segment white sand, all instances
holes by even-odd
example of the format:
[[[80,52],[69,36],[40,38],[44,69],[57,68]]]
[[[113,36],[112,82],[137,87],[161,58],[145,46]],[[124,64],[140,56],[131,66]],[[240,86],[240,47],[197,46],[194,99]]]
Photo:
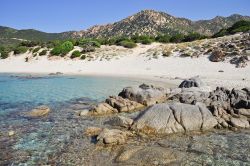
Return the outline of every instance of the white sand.
[[[231,64],[223,62],[210,62],[206,56],[198,58],[186,58],[174,57],[174,56],[165,58],[161,56],[157,59],[153,59],[149,60],[149,58],[141,54],[150,48],[156,46],[156,44],[149,46],[141,46],[133,50],[133,53],[129,53],[117,59],[111,59],[110,61],[104,60],[100,61],[100,59],[94,61],[78,60],[64,59],[60,58],[59,60],[48,60],[47,56],[38,57],[38,60],[33,59],[26,63],[24,58],[32,54],[25,54],[17,56],[12,56],[9,58],[4,60],[0,60],[0,73],[46,73],[61,72],[65,74],[99,75],[118,76],[124,76],[145,78],[179,84],[181,80],[179,79],[173,79],[176,77],[187,78],[199,75],[205,82],[211,86],[223,86],[240,88],[243,87],[250,86],[250,65],[244,68],[237,68]],[[225,72],[217,72],[222,69]]]

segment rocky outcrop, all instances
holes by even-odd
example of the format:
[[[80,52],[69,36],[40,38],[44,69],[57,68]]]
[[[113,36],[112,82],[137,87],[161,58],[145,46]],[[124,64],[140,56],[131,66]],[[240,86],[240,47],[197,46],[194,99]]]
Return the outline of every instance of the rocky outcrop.
[[[26,113],[26,116],[31,117],[42,117],[48,115],[51,110],[50,109],[48,106],[40,106],[35,108],[29,112]]]
[[[127,128],[131,127],[133,123],[133,119],[121,116],[116,116],[114,117],[113,117],[108,121],[106,123],[113,126],[118,126]]]
[[[142,104],[138,103],[137,102],[122,98],[123,97],[117,96],[110,96],[107,100],[106,98],[106,103],[107,103],[112,107],[118,110],[118,112],[128,112],[136,110],[145,107]]]
[[[122,131],[117,129],[103,129],[101,133],[98,135],[97,140],[99,143],[110,144],[124,144],[126,141],[129,135],[130,137],[131,133],[126,131]]]
[[[147,106],[162,102],[166,100],[167,96],[166,94],[169,93],[169,90],[167,90],[161,87],[156,87],[152,85],[141,84],[138,88],[136,88],[128,87],[123,89],[122,92],[119,93],[119,96],[130,100],[135,101],[142,104]]]
[[[201,87],[205,85],[199,77],[192,77],[194,78],[187,79],[182,82],[179,86],[179,88],[186,88],[197,87]]]
[[[217,125],[217,121],[216,120],[211,113],[205,106],[200,103],[196,105],[183,104],[174,102],[175,103],[169,103],[157,104],[150,107],[137,117],[132,127],[135,130],[150,134],[158,133],[159,134],[168,134],[182,132],[195,131],[206,130],[211,129]]]
[[[109,105],[110,104],[104,103],[100,103],[96,105],[91,108],[90,109],[88,114],[93,115],[104,115],[109,114],[118,113],[118,110]]]

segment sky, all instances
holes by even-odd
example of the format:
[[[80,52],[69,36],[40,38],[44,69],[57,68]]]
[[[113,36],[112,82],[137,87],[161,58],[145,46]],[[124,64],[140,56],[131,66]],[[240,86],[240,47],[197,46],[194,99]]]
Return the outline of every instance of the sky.
[[[218,15],[223,16],[228,16],[235,13],[250,16],[250,0],[0,0],[0,26],[6,26],[18,29],[35,29],[47,32],[60,32],[72,30],[83,30],[95,25],[110,23],[121,20],[142,10],[151,9],[158,11],[162,11],[177,17],[184,17],[193,20],[210,19]]]

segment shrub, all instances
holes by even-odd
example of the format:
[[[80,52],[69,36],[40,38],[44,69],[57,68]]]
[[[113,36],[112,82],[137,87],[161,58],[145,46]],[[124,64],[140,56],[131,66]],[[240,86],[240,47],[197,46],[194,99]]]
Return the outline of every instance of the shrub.
[[[19,45],[21,46],[32,47],[42,44],[40,42],[36,41],[22,41]]]
[[[170,42],[177,43],[179,43],[183,41],[184,39],[184,35],[182,34],[177,34],[175,35],[170,38]]]
[[[154,40],[155,39],[149,36],[144,35],[140,36],[136,35],[138,36],[134,36],[131,38],[135,43],[150,44],[154,41]]]
[[[69,51],[73,50],[74,46],[72,43],[73,42],[67,41],[66,42],[62,43],[64,44],[58,45],[51,50],[51,54],[54,55],[59,55],[63,56],[67,54]]]
[[[71,56],[72,59],[78,57],[82,56],[81,55],[81,52],[77,50],[73,52]]]
[[[186,42],[190,42],[196,40],[200,40],[205,38],[207,37],[198,33],[191,33],[185,36],[183,41]]]
[[[33,53],[37,53],[41,48],[42,47],[36,47],[33,51]]]
[[[119,44],[119,45],[124,47],[127,48],[133,48],[137,46],[136,43],[132,42],[134,41],[125,40],[123,42],[122,40]]]
[[[91,46],[84,45],[83,47],[82,45],[83,51],[82,49],[82,53],[93,52],[95,51],[95,47]]]
[[[28,48],[25,46],[19,46],[14,49],[14,54],[21,54],[27,52]]]
[[[47,50],[42,50],[39,54],[39,56],[42,56],[47,54]]]
[[[170,42],[170,38],[172,38],[168,35],[158,35],[155,40],[162,43],[169,43]]]
[[[81,57],[82,60],[86,59],[86,55],[83,54]]]
[[[8,58],[9,52],[11,51],[10,48],[4,47],[0,47],[0,57],[1,59],[5,59]]]
[[[86,46],[91,46],[95,47],[100,48],[101,45],[99,41],[94,39],[82,39],[78,41],[77,40],[76,45],[83,46],[81,47],[88,45]]]

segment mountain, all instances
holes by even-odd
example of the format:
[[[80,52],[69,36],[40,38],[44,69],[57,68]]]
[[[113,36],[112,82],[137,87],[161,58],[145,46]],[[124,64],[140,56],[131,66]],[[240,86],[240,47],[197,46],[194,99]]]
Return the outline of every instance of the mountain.
[[[39,41],[47,41],[54,40],[59,39],[57,40],[71,38],[73,32],[72,31],[59,33],[49,33],[43,32],[36,30],[33,29],[19,30],[7,27],[1,26],[0,27],[0,44],[11,44],[20,42],[20,40],[24,40]]]
[[[153,36],[164,33],[172,35],[172,34],[181,33],[186,34],[191,32],[195,32],[210,36],[218,32],[223,28],[227,28],[231,26],[236,22],[242,20],[250,20],[250,16],[243,16],[235,14],[228,17],[222,17],[218,16],[210,20],[192,21],[188,19],[175,17],[163,12],[159,12],[152,10],[143,10],[136,14],[128,17],[120,21],[111,24],[103,25],[97,25],[90,28],[86,30],[78,31],[73,31],[58,33],[47,33],[31,29],[23,30],[17,30],[12,28],[4,27],[0,27],[0,45],[2,40],[17,40],[12,38],[31,40],[38,40],[45,41],[59,39],[63,39],[85,37],[96,37],[101,38],[108,37],[106,38],[117,36],[130,36],[138,34],[139,35],[148,35]]]
[[[182,33],[186,34],[191,32],[195,32],[210,36],[216,33],[223,28],[227,28],[231,26],[236,22],[240,20],[250,20],[250,16],[243,16],[235,14],[228,17],[222,17],[218,16],[210,20],[192,21],[188,19],[175,17],[163,12],[159,12],[152,10],[144,10],[140,12],[127,18],[112,24],[102,25],[98,26],[94,26],[89,29],[83,31],[72,33],[76,37],[101,37],[124,36],[129,36],[137,34],[142,35],[156,35],[160,33],[174,34],[178,33]]]

